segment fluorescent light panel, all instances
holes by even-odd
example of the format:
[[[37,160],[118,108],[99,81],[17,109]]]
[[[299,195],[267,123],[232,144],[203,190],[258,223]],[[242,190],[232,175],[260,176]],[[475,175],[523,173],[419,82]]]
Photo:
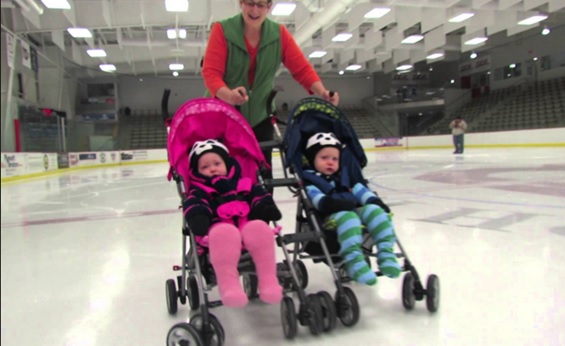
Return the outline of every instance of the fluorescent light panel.
[[[488,38],[486,37],[478,37],[471,39],[465,42],[464,44],[467,45],[477,45],[486,41],[487,41]]]
[[[189,5],[188,0],[165,0],[165,4],[167,12],[187,12],[189,8]]]
[[[98,66],[102,71],[107,72],[112,72],[116,70],[116,66],[112,64],[102,64]]]
[[[413,44],[418,42],[422,40],[425,37],[422,35],[411,35],[402,40],[401,43],[406,44]]]
[[[362,66],[358,64],[353,64],[348,66],[344,69],[350,71],[354,71],[358,70],[362,68]]]
[[[89,49],[88,51],[87,49],[87,54],[91,57],[105,57],[107,56],[106,52],[102,49]]]
[[[316,51],[312,52],[309,56],[309,58],[320,58],[326,55],[328,53],[325,51]]]
[[[67,30],[72,37],[77,38],[91,38],[92,36],[92,34],[89,29],[83,28],[68,28]]]
[[[178,31],[177,33],[177,29],[168,29],[167,32],[167,37],[170,39],[176,39],[177,37],[183,39],[185,39],[187,34],[186,33],[186,29],[178,29]]]
[[[382,17],[391,11],[391,9],[389,8],[379,8],[377,7],[368,12],[364,15],[364,18],[370,19],[373,18],[380,18]]]
[[[435,53],[428,55],[426,58],[430,60],[437,59],[442,57],[445,55],[442,53]]]
[[[333,37],[332,40],[334,42],[344,42],[350,39],[353,35],[350,33],[340,33]]]
[[[532,25],[540,22],[548,18],[548,16],[546,15],[535,15],[518,22],[517,24],[520,25]]]
[[[454,23],[458,23],[466,20],[474,16],[474,13],[470,12],[466,12],[458,15],[449,19],[448,21]]]
[[[397,67],[396,70],[401,71],[405,71],[411,69],[413,66],[409,64],[405,64],[407,65],[402,65]]]
[[[180,63],[173,63],[169,65],[169,69],[172,71],[184,70],[184,65]]]
[[[52,9],[71,9],[71,6],[67,0],[41,0],[42,2],[47,8]]]
[[[294,11],[296,7],[296,3],[280,2],[282,3],[277,3],[271,12],[272,16],[289,16]]]

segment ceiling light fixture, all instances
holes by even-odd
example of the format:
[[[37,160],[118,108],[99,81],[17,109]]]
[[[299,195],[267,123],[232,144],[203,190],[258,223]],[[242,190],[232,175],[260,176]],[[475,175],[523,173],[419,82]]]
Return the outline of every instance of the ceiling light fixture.
[[[474,16],[474,13],[470,12],[464,12],[449,19],[448,21],[452,23],[458,23],[466,20],[469,19]]]
[[[175,38],[185,39],[187,34],[186,31],[186,29],[167,29],[167,37],[170,39],[177,39]]]
[[[423,37],[425,36],[417,34],[415,35],[411,35],[402,40],[401,43],[406,44],[413,44],[418,42],[425,38]]]
[[[100,64],[99,67],[102,71],[107,72],[114,72],[116,70],[116,66],[112,64]]]
[[[89,49],[88,51],[87,49],[87,54],[91,57],[105,57],[107,56],[106,52],[102,49]]]
[[[83,28],[68,28],[67,30],[72,37],[77,38],[91,38],[92,36],[92,34],[89,29]]]
[[[276,4],[271,12],[272,16],[289,16],[295,10],[296,6],[297,5],[295,3],[283,2]]]
[[[170,12],[188,12],[189,6],[188,0],[165,0],[165,6],[167,11]]]
[[[381,8],[377,7],[368,12],[364,15],[364,18],[369,19],[376,18],[380,18],[382,17],[391,11],[391,9],[389,8]]]
[[[175,71],[171,74],[175,77],[177,77],[179,74],[179,72],[177,71]]]
[[[477,45],[482,43],[486,41],[487,41],[488,38],[486,37],[477,37],[472,39],[471,39],[465,42],[464,44],[467,45]]]
[[[333,37],[332,40],[334,42],[344,42],[350,39],[353,35],[350,33],[340,33]]]
[[[184,65],[180,63],[172,63],[169,65],[169,69],[172,71],[184,70]]]
[[[320,58],[326,55],[328,53],[325,51],[316,51],[312,52],[309,56],[309,58]]]
[[[435,53],[428,55],[426,58],[430,60],[432,60],[440,58],[444,56],[444,54],[442,53]]]
[[[551,33],[551,29],[547,28],[549,27],[544,27],[544,28],[541,33],[543,34],[541,35],[549,35],[547,34]]]
[[[348,66],[347,66],[345,70],[350,71],[354,71],[358,70],[362,68],[362,66],[358,64],[353,64]]]
[[[343,69],[342,71],[341,69],[338,73],[340,74],[338,75],[343,75],[344,73]]]
[[[412,69],[413,66],[409,64],[406,64],[404,65],[399,66],[395,69],[398,71],[406,71],[410,69]]]
[[[473,59],[475,59],[477,57],[477,53],[473,52],[470,54],[470,58]]]
[[[548,18],[548,16],[546,15],[535,15],[520,21],[516,24],[521,25],[532,25],[540,22]]]
[[[71,7],[70,3],[66,0],[41,0],[42,2],[47,8],[52,9],[71,9]]]

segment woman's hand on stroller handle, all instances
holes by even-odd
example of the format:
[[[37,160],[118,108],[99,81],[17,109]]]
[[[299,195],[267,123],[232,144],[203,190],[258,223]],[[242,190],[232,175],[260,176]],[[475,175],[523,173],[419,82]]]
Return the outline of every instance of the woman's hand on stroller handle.
[[[323,97],[325,101],[327,101],[331,103],[335,106],[337,107],[339,103],[339,95],[336,91],[330,90],[326,90],[324,93]]]
[[[239,106],[247,102],[249,99],[247,92],[244,86],[239,86],[233,89],[230,89],[226,86],[219,88],[215,95],[220,99],[235,106]]]

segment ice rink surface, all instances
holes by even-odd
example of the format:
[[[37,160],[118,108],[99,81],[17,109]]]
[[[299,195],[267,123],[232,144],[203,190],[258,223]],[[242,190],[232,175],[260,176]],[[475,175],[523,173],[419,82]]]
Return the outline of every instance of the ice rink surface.
[[[418,302],[413,311],[405,311],[401,302],[402,279],[379,278],[378,284],[371,287],[350,283],[361,306],[361,317],[358,324],[350,328],[340,325],[330,333],[312,337],[307,327],[300,327],[294,341],[288,341],[283,337],[279,305],[267,305],[255,300],[243,309],[220,307],[212,309],[226,331],[226,345],[419,345],[537,345],[565,345],[565,148],[546,148],[478,149],[469,148],[464,155],[453,155],[450,150],[373,151],[368,153],[369,163],[364,172],[371,185],[393,210],[396,233],[423,280],[431,273],[438,275],[441,283],[440,310],[434,314],[427,312],[424,302]],[[175,183],[167,181],[168,164],[162,163],[75,171],[29,180],[3,184],[1,190],[1,345],[6,346],[56,346],[163,345],[170,326],[189,319],[189,306],[180,304],[176,316],[168,315],[165,302],[165,281],[176,276],[171,267],[181,261],[181,213]],[[308,294],[324,289],[334,296],[335,288],[327,265],[306,261],[309,277]],[[284,187],[275,190],[275,198],[283,213],[283,232],[293,232],[297,201]],[[282,171],[279,163],[274,168],[276,176]],[[218,298],[216,287],[210,297]]]

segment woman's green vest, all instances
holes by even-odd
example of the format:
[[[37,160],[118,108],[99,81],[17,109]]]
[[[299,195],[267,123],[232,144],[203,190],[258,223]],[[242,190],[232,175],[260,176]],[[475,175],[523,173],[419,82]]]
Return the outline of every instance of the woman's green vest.
[[[250,100],[241,107],[241,112],[249,122],[252,127],[268,117],[267,106],[267,99],[274,86],[275,75],[281,63],[282,50],[280,36],[280,24],[266,19],[262,26],[261,39],[256,59],[256,70],[252,91],[249,87],[248,74],[250,59],[244,39],[242,14],[221,21],[228,48],[228,55],[225,72],[224,81],[230,89],[240,86],[245,86]],[[273,101],[272,109],[276,109]]]

